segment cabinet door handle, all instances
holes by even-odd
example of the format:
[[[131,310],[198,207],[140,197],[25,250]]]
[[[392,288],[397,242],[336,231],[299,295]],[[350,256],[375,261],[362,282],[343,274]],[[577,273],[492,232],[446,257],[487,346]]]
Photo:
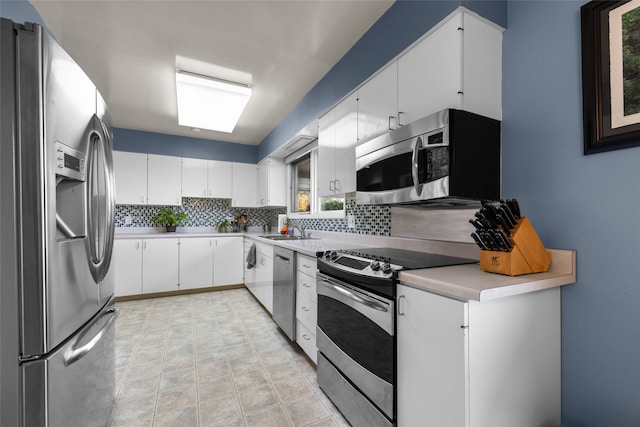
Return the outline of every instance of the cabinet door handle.
[[[398,112],[397,125],[399,127],[405,126],[401,123],[401,116],[406,113],[402,112]]]
[[[335,182],[335,186],[334,184],[335,189],[334,191],[338,193],[342,190],[341,189],[340,180],[336,179]]]
[[[136,242],[135,249],[138,250],[140,249],[140,243],[138,242]]]
[[[334,188],[335,181],[329,181],[329,190],[333,192],[335,192],[335,186]]]
[[[143,248],[145,251],[147,247],[147,243],[145,240],[143,243]]]
[[[396,118],[394,117],[396,116],[389,116],[388,119],[388,129],[390,130],[394,130],[394,128],[392,128],[391,124],[391,120]]]
[[[311,339],[305,334],[303,334],[303,338],[308,341]]]
[[[304,284],[303,282],[303,287],[310,288],[310,285],[305,282]]]
[[[301,306],[301,309],[306,312],[307,312],[311,311],[305,306]]]
[[[403,310],[401,310],[401,300],[404,300],[405,298],[404,294],[397,297],[397,314],[401,316],[403,316],[405,315],[405,311]]]
[[[143,204],[145,201],[145,196],[141,196],[140,199]]]

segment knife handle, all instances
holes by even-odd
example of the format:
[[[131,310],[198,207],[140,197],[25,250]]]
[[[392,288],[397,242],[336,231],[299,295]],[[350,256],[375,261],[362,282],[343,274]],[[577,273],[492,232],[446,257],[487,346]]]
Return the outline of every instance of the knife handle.
[[[488,249],[487,247],[477,234],[474,232],[475,233],[471,233],[471,237],[474,239],[477,244],[482,250],[486,250]]]
[[[512,228],[505,219],[505,218],[501,217],[503,216],[499,214],[497,218],[498,222],[504,231],[505,232],[510,236],[511,236],[511,232]]]
[[[517,215],[517,218],[521,218],[521,212],[519,204],[517,200],[518,199],[512,198],[511,201],[513,205],[514,209],[514,214]]]

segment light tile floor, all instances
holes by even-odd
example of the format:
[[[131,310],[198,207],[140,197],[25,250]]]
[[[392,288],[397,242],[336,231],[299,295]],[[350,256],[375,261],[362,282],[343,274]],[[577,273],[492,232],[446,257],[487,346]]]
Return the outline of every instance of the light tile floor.
[[[121,312],[116,324],[117,396],[108,426],[145,427],[157,426],[200,427],[216,426],[235,427],[274,427],[295,426],[324,427],[349,425],[318,387],[315,367],[295,344],[290,343],[279,330],[268,314],[245,289],[230,290],[116,303]]]

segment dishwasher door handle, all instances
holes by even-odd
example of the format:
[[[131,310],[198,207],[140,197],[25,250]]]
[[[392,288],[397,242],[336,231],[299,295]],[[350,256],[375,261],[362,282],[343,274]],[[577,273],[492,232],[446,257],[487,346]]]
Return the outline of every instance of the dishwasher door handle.
[[[288,264],[290,263],[290,259],[288,258],[286,258],[280,255],[276,255],[276,257],[277,259],[282,261],[283,262]]]

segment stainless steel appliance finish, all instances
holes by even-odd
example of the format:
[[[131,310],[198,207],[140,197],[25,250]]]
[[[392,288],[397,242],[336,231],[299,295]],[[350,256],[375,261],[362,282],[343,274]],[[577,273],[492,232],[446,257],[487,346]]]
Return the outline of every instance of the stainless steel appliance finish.
[[[480,199],[499,199],[500,189],[500,122],[495,120],[460,110],[446,109],[363,143],[356,148],[357,189],[356,197],[358,204],[391,204],[427,201],[444,205],[452,204],[456,206]]]
[[[290,340],[295,341],[296,337],[295,322],[296,296],[296,276],[295,255],[294,251],[275,246],[274,251],[273,303],[273,319]]]
[[[350,250],[330,251],[318,255],[317,290],[318,298],[317,313],[318,383],[352,426],[391,426],[396,424],[396,394],[395,389],[396,367],[396,329],[395,306],[397,275],[400,270],[472,263],[476,260],[390,248],[362,248]]]
[[[113,306],[114,286],[109,270],[113,243],[115,201],[112,159],[111,117],[104,101],[89,78],[48,33],[36,24],[20,25],[2,18],[1,82],[2,94],[0,157],[3,226],[2,231],[2,297],[0,301],[2,398],[0,425],[45,426],[72,425],[94,426],[106,425],[115,391],[115,352],[113,346],[113,324],[118,312]]]

